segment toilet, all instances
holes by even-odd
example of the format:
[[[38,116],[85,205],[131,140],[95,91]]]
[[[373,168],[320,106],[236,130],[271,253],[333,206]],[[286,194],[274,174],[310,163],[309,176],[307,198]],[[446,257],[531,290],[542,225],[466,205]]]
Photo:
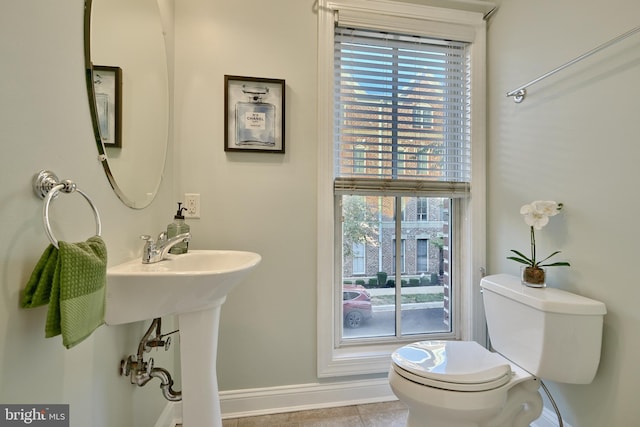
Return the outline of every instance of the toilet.
[[[389,379],[392,392],[409,407],[407,427],[527,427],[541,415],[543,405],[539,391],[540,379],[573,384],[589,384],[595,376],[600,359],[603,321],[606,310],[604,303],[554,288],[529,288],[522,285],[518,277],[504,274],[483,277],[481,284],[489,337],[495,353],[472,341],[423,341],[404,346],[393,353]]]

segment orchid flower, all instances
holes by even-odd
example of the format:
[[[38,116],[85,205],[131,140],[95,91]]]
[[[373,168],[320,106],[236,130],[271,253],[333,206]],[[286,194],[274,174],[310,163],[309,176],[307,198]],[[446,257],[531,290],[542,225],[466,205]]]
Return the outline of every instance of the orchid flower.
[[[563,207],[563,203],[557,203],[554,201],[535,201],[521,207],[520,212],[524,217],[524,221],[530,228],[531,252],[531,258],[518,251],[510,250],[518,256],[511,256],[506,258],[535,268],[549,266],[570,266],[569,262],[560,262],[541,264],[561,252],[559,251],[555,252],[543,259],[538,261],[536,255],[535,230],[541,230],[549,221],[549,217],[557,215]]]

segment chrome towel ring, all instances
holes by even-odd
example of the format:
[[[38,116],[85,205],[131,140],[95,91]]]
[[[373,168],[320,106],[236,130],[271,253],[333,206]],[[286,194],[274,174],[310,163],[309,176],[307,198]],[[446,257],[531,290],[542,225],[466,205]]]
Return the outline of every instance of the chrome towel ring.
[[[95,205],[89,196],[78,188],[74,182],[70,180],[65,180],[59,181],[57,176],[51,171],[43,170],[34,176],[33,183],[33,190],[38,197],[44,199],[43,214],[43,220],[46,235],[55,247],[59,249],[59,244],[52,232],[49,220],[49,206],[52,200],[58,196],[59,192],[69,193],[76,192],[80,194],[87,200],[93,211],[96,223],[96,235],[101,237],[101,223],[99,213]]]

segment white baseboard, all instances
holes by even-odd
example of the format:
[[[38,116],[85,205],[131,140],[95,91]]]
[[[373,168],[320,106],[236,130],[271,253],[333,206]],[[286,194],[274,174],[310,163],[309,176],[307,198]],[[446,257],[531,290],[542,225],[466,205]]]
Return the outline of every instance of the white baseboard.
[[[397,400],[390,388],[387,379],[381,379],[322,384],[318,383],[232,391],[220,391],[221,412],[224,419],[244,417],[296,411],[390,401]],[[154,427],[173,427],[181,421],[181,402],[168,402]]]
[[[220,392],[220,396],[222,413],[224,418],[234,418],[285,412],[353,405],[398,400],[389,387],[388,379],[379,379],[321,384],[317,383],[247,390]]]
[[[355,381],[321,384],[320,383],[220,392],[221,412],[224,419],[235,418],[305,410],[326,408],[398,400],[389,387],[388,380],[384,379]],[[182,420],[182,408],[181,402],[168,402],[154,427],[173,427]],[[557,417],[553,410],[544,407],[541,417],[533,423],[530,427],[558,427]],[[572,427],[565,422],[564,427]]]

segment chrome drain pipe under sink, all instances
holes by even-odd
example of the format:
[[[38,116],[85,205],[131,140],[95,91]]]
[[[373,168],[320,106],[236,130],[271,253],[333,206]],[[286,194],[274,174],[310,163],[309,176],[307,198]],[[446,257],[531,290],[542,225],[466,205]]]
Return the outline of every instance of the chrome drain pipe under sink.
[[[182,392],[173,390],[173,380],[170,374],[166,369],[158,367],[154,367],[154,362],[152,357],[147,361],[144,360],[144,353],[152,350],[150,349],[163,347],[167,351],[171,343],[171,334],[178,332],[177,330],[166,334],[161,334],[161,318],[155,318],[139,344],[137,355],[131,355],[126,359],[121,360],[120,365],[120,376],[129,376],[131,384],[139,386],[144,386],[154,378],[158,378],[161,382],[160,387],[165,398],[170,401],[182,401]],[[151,337],[155,329],[155,337]]]

